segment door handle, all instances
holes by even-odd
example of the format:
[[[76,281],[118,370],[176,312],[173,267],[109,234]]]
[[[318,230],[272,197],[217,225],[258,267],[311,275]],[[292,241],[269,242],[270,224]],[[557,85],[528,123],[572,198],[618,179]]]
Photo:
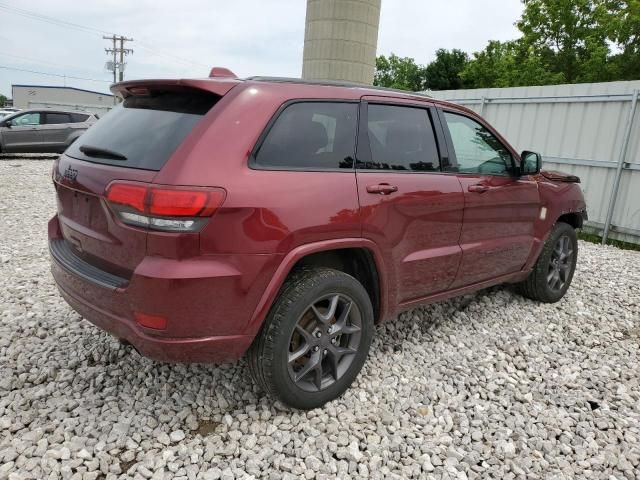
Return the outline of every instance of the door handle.
[[[368,193],[384,195],[387,195],[398,191],[398,187],[396,186],[385,183],[380,184],[367,186],[366,189]]]
[[[469,185],[468,187],[468,191],[470,192],[479,193],[483,193],[489,190],[489,187],[485,185],[479,184],[475,184],[477,185]]]

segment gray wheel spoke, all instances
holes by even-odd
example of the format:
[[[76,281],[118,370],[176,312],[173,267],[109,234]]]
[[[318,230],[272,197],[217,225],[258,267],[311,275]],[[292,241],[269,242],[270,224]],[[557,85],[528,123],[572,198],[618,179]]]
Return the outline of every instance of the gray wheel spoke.
[[[328,351],[329,355],[333,357],[337,363],[343,356],[347,355],[351,355],[357,353],[356,350],[354,350],[350,348],[341,347],[337,346],[333,346],[328,349]]]
[[[551,269],[547,276],[547,282],[550,284],[554,278],[555,276],[555,270]]]
[[[318,390],[321,390],[322,386],[323,370],[322,366],[321,361],[318,361],[318,362],[314,369],[314,383]]]
[[[329,353],[327,360],[327,362],[329,365],[330,370],[334,380],[338,380],[339,379],[338,370],[338,360],[340,360],[333,355],[334,354]]]
[[[294,352],[290,352],[288,356],[288,363],[292,363],[308,353],[310,349],[310,347],[309,343],[306,343],[303,345],[295,351]]]
[[[295,328],[295,331],[301,335],[304,339],[307,344],[310,345],[315,343],[315,337],[308,331],[302,327],[298,324]]]
[[[312,371],[316,370],[319,366],[321,371],[321,361],[320,363],[321,358],[319,354],[315,354],[310,357],[308,361],[302,369],[298,372],[296,372],[296,376],[295,381],[297,382],[301,380]]]
[[[324,314],[319,311],[315,305],[312,305],[312,310],[316,317],[321,323],[325,324],[329,322],[334,316],[337,308],[340,297],[339,295],[334,295],[330,301],[330,305],[328,311]]]

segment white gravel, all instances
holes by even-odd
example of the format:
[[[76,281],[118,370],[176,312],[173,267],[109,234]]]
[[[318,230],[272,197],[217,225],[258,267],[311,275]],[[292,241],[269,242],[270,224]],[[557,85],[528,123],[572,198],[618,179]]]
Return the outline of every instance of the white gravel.
[[[0,161],[0,406],[0,479],[112,479],[120,477],[161,479],[306,478],[582,478],[640,479],[640,254],[581,242],[577,274],[566,298],[556,305],[542,305],[521,298],[507,288],[496,288],[468,297],[413,310],[378,328],[368,362],[353,387],[340,399],[312,412],[292,411],[274,403],[254,387],[244,362],[223,366],[158,364],[146,359],[78,317],[59,296],[50,277],[45,225],[56,207],[50,179],[51,161]]]

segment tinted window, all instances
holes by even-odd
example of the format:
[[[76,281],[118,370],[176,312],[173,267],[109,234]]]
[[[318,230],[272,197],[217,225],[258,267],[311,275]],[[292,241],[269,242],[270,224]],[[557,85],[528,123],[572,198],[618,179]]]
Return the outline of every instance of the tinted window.
[[[62,124],[71,122],[71,118],[69,114],[60,113],[56,113],[46,112],[46,124]]]
[[[482,125],[466,116],[445,112],[444,115],[446,119],[458,164],[458,171],[464,173],[478,173],[498,175],[503,175],[509,172],[512,165],[511,154],[493,134]]]
[[[429,113],[426,109],[385,105],[368,105],[368,131],[372,160],[366,164],[366,168],[371,169],[410,171],[434,171],[439,169],[438,152]]]
[[[159,171],[166,162],[208,110],[215,104],[220,97],[211,93],[194,90],[185,91],[153,92],[147,96],[130,96],[122,103],[108,112],[75,142],[71,146],[66,153],[70,156],[92,162]],[[115,153],[126,158],[126,160],[113,159],[99,153],[101,150]],[[87,147],[84,152],[91,151],[91,155],[81,152],[82,147]]]
[[[38,125],[40,124],[40,120],[41,114],[38,112],[31,112],[13,118],[10,123],[15,126]]]
[[[290,105],[281,113],[271,128],[255,156],[255,164],[260,167],[294,169],[326,169],[353,168],[358,105],[354,103],[312,102],[304,102]]]
[[[74,123],[78,123],[85,122],[88,118],[89,116],[85,114],[72,113],[71,115],[73,124]]]

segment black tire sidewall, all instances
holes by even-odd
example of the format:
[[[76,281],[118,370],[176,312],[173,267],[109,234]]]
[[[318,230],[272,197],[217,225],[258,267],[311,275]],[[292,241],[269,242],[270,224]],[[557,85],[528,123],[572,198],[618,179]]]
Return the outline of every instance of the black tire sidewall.
[[[297,408],[304,409],[315,408],[341,395],[351,384],[355,379],[366,361],[373,334],[373,309],[368,294],[359,282],[354,278],[342,272],[334,271],[331,276],[323,278],[316,284],[309,288],[304,284],[312,282],[301,282],[302,292],[291,302],[286,292],[278,301],[277,314],[283,316],[280,326],[280,332],[274,339],[271,377],[275,392],[282,402]],[[296,385],[290,377],[288,369],[288,359],[289,345],[292,333],[299,318],[317,299],[330,294],[342,294],[351,298],[356,304],[361,313],[362,325],[360,344],[354,359],[347,372],[333,384],[318,392],[310,392],[303,390]]]

